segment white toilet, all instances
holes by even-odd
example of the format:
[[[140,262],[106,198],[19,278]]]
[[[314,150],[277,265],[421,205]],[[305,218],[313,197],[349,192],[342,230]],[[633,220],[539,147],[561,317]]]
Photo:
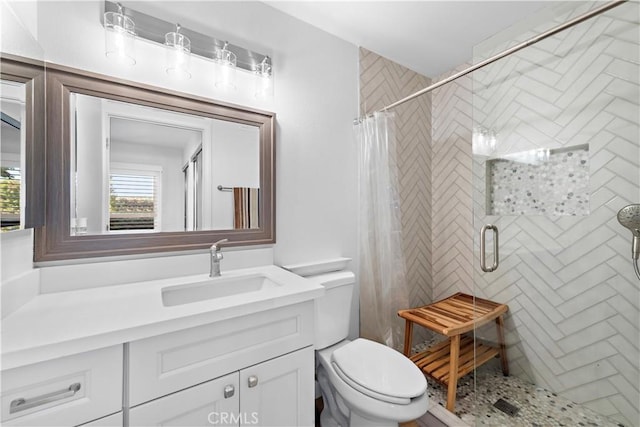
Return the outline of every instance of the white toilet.
[[[322,393],[325,408],[321,415],[321,423],[323,427],[342,426],[397,426],[399,422],[414,420],[426,413],[428,407],[427,384],[422,372],[402,354],[384,345],[361,338],[351,341],[347,340],[351,308],[352,293],[355,280],[353,272],[342,271],[309,277],[326,288],[325,296],[316,300],[315,318],[317,379]]]

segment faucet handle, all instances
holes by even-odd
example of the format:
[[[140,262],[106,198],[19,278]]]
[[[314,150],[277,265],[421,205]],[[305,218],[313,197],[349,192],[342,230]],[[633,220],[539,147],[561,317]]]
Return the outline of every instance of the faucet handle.
[[[211,246],[210,250],[216,252],[220,250],[219,245],[228,241],[228,239],[223,239],[216,242]]]

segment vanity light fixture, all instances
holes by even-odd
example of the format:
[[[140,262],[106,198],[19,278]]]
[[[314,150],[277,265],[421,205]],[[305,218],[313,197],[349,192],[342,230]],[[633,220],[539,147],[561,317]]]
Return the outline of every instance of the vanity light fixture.
[[[165,46],[166,52],[166,61],[163,65],[168,74],[177,78],[190,79],[192,71],[190,67],[191,57],[195,55],[212,63],[215,86],[222,88],[235,88],[236,69],[241,69],[251,74],[256,84],[247,88],[248,92],[259,87],[261,94],[266,90],[266,94],[272,93],[272,61],[268,56],[192,30],[135,10],[128,7],[124,9],[119,3],[104,0],[105,11],[103,23],[105,30],[107,56],[131,60],[124,61],[134,65],[133,44],[137,38]]]
[[[135,56],[135,23],[130,17],[125,16],[123,8],[121,4],[117,2],[117,12],[113,11],[108,11],[104,13],[105,42],[105,53],[107,57],[121,63],[128,65],[135,65],[136,61]]]
[[[235,74],[237,62],[237,56],[228,49],[229,43],[225,41],[222,49],[217,49],[216,54],[215,61],[217,65],[217,69],[215,75],[215,83],[216,87],[231,89],[235,89]]]
[[[169,75],[182,80],[186,80],[191,78],[191,74],[189,70],[191,53],[191,42],[189,38],[180,33],[181,27],[179,23],[177,23],[175,32],[169,32],[165,34],[166,56],[166,71]]]
[[[255,98],[262,98],[270,96],[273,92],[272,69],[271,64],[271,60],[269,56],[265,56],[265,58],[256,66],[255,73],[257,77],[255,81]]]

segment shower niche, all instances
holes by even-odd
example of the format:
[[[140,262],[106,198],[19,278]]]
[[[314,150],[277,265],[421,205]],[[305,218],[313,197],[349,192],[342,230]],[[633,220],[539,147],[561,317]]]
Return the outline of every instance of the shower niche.
[[[486,211],[488,215],[508,216],[519,215],[584,216],[589,215],[589,145],[585,144],[555,149],[536,149],[506,154],[486,160]]]

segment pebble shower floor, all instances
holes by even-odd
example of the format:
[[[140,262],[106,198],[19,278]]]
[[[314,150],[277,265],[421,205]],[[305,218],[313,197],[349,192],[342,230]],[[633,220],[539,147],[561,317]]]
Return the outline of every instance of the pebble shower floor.
[[[470,426],[540,427],[581,426],[630,427],[598,414],[592,410],[514,376],[503,377],[498,359],[496,359],[478,368],[475,374],[477,390],[474,394],[474,374],[472,373],[460,379],[458,383],[455,414]],[[439,404],[444,407],[446,403],[447,389],[428,377],[428,394],[431,405]],[[501,398],[520,409],[515,416],[509,416],[492,405]],[[433,344],[433,340],[414,346],[413,352],[423,351],[427,346]],[[423,426],[418,420],[418,425]]]

